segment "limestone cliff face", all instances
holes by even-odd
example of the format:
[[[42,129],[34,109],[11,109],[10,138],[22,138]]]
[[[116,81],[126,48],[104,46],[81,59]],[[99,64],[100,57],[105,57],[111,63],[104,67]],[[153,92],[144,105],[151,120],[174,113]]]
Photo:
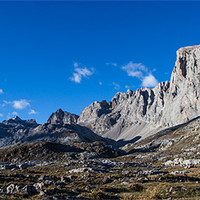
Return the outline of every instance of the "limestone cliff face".
[[[200,57],[200,45],[198,46],[186,47],[182,48],[177,51],[177,60],[173,71],[171,77],[170,84],[169,93],[166,100],[165,112],[165,116],[163,117],[162,121],[165,125],[170,126],[175,125],[179,123],[185,122],[191,119],[200,115]]]
[[[115,139],[131,139],[137,136],[144,138],[152,134],[156,131],[182,123],[200,115],[200,101],[199,97],[200,91],[200,45],[196,46],[182,48],[177,51],[177,60],[169,83],[168,81],[160,83],[153,89],[145,88],[139,89],[135,92],[129,90],[125,93],[118,92],[108,104],[106,101],[92,103],[89,107],[85,108],[78,119],[78,123],[88,127],[98,134]]]

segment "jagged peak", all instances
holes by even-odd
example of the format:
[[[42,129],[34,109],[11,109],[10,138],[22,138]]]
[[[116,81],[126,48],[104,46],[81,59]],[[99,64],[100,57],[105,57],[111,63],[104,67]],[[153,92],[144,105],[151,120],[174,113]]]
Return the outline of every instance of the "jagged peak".
[[[107,101],[105,100],[101,100],[103,101],[95,101],[91,104],[107,104]]]
[[[168,81],[164,81],[166,82],[161,82],[152,90],[156,90],[157,89],[166,91],[169,87],[170,86],[170,82]]]
[[[19,121],[23,121],[21,118],[16,115],[12,118],[12,120]]]
[[[55,114],[60,113],[64,113],[64,112],[60,107],[55,113]]]
[[[51,115],[47,121],[48,124],[74,124],[76,123],[79,116],[65,111],[64,112],[61,108],[56,111],[56,112],[51,114]]]
[[[24,120],[17,116],[14,116],[14,117],[7,120],[4,120],[2,123],[6,125],[14,125],[19,124],[25,126],[29,126],[27,127],[32,126],[38,125],[35,119],[32,119]]]
[[[134,93],[131,89],[128,89],[126,93],[126,94],[131,95]]]

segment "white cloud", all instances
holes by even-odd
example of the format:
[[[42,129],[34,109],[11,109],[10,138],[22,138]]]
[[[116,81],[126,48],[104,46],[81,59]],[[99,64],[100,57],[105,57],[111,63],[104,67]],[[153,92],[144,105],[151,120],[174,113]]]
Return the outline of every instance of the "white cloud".
[[[0,105],[3,107],[4,107],[9,104],[13,104],[13,101],[11,101],[3,100],[3,104]]]
[[[3,104],[1,104],[1,107],[5,107],[7,103],[8,105],[9,103],[9,102],[5,100],[3,100]]]
[[[25,108],[30,106],[30,103],[27,101],[29,100],[23,99],[19,100],[9,101],[4,100],[3,102],[4,103],[0,105],[3,107],[4,107],[9,104],[11,104],[13,108],[18,109],[20,110],[25,109]]]
[[[102,85],[103,84],[100,80],[99,83],[99,85]]]
[[[35,110],[31,109],[28,114],[30,115],[34,114],[38,114],[37,113]]]
[[[128,76],[135,77],[141,80],[142,82],[142,87],[153,87],[157,85],[158,83],[157,79],[152,75],[151,71],[149,71],[147,67],[141,63],[134,63],[131,61],[126,65],[122,66],[122,69],[126,71],[128,75]],[[155,67],[153,70],[154,71],[156,71]]]
[[[149,70],[141,63],[134,63],[131,61],[126,65],[122,66],[122,69],[126,71],[128,75],[129,76],[133,77],[142,78],[143,76],[143,72],[147,72]]]
[[[120,89],[120,85],[114,82],[111,83],[113,84],[115,89],[118,90]]]
[[[116,67],[117,65],[117,63],[109,62],[108,62],[104,64],[109,65]]]
[[[94,73],[88,69],[86,67],[84,68],[75,68],[75,71],[79,74],[85,77],[88,76],[90,76]]]
[[[19,100],[16,100],[11,103],[13,103],[13,107],[16,109],[17,109],[21,110],[26,108],[26,107],[30,106],[30,104],[27,100],[23,99]]]
[[[158,83],[157,79],[151,74],[150,74],[146,76],[145,76],[142,81],[142,86],[145,87],[155,87]]]
[[[74,62],[74,67],[78,67],[79,65],[79,63],[78,62]]]
[[[4,93],[2,88],[1,90],[0,88],[0,94],[3,94]]]
[[[76,83],[80,83],[82,79],[81,75],[77,73],[73,73],[73,77],[70,77],[70,80]]]
[[[18,116],[18,113],[14,111],[14,113],[13,111],[11,115],[16,116]]]
[[[0,117],[3,117],[4,116],[1,112],[0,115]]]
[[[125,88],[128,89],[131,87],[129,85],[125,85]]]
[[[72,77],[70,77],[70,80],[76,83],[80,83],[81,82],[83,77],[87,78],[93,74],[94,72],[94,68],[93,68],[90,70],[87,68],[86,67],[82,68],[78,67],[79,65],[76,61],[74,64],[74,71],[76,72],[74,72]]]

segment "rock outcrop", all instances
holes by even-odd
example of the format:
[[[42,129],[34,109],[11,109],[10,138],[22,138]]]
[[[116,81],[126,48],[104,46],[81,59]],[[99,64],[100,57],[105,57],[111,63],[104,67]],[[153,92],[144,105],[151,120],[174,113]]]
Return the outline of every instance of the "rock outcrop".
[[[130,140],[136,137],[144,138],[156,132],[156,131],[183,123],[200,115],[200,101],[199,97],[200,87],[200,45],[196,46],[182,48],[177,51],[177,60],[169,83],[168,81],[160,83],[153,89],[145,88],[139,89],[135,92],[129,90],[125,93],[118,92],[111,101],[107,103],[106,101],[92,103],[89,107],[85,108],[78,119],[78,123],[88,127],[98,134],[117,140],[123,139]]]
[[[52,114],[48,120],[47,123],[52,124],[76,124],[77,122],[77,120],[79,116],[74,114],[72,114],[68,112],[64,111],[61,109],[57,110],[54,114],[53,112]]]

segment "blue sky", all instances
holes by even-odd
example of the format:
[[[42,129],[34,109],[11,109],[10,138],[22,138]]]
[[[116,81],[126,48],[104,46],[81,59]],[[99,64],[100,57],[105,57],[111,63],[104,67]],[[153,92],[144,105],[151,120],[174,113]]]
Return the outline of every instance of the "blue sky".
[[[159,82],[169,80],[176,58],[176,50],[181,47],[200,44],[200,33],[199,18],[200,2],[151,2],[147,1],[109,2],[77,2],[64,1],[56,2],[52,1],[22,2],[6,2],[0,1],[0,108],[0,121],[17,114],[24,119],[35,118],[40,123],[44,123],[53,112],[60,108],[73,113],[80,114],[82,109],[94,101],[109,100],[119,91],[124,92],[129,88],[133,90],[142,87],[152,87]]]

